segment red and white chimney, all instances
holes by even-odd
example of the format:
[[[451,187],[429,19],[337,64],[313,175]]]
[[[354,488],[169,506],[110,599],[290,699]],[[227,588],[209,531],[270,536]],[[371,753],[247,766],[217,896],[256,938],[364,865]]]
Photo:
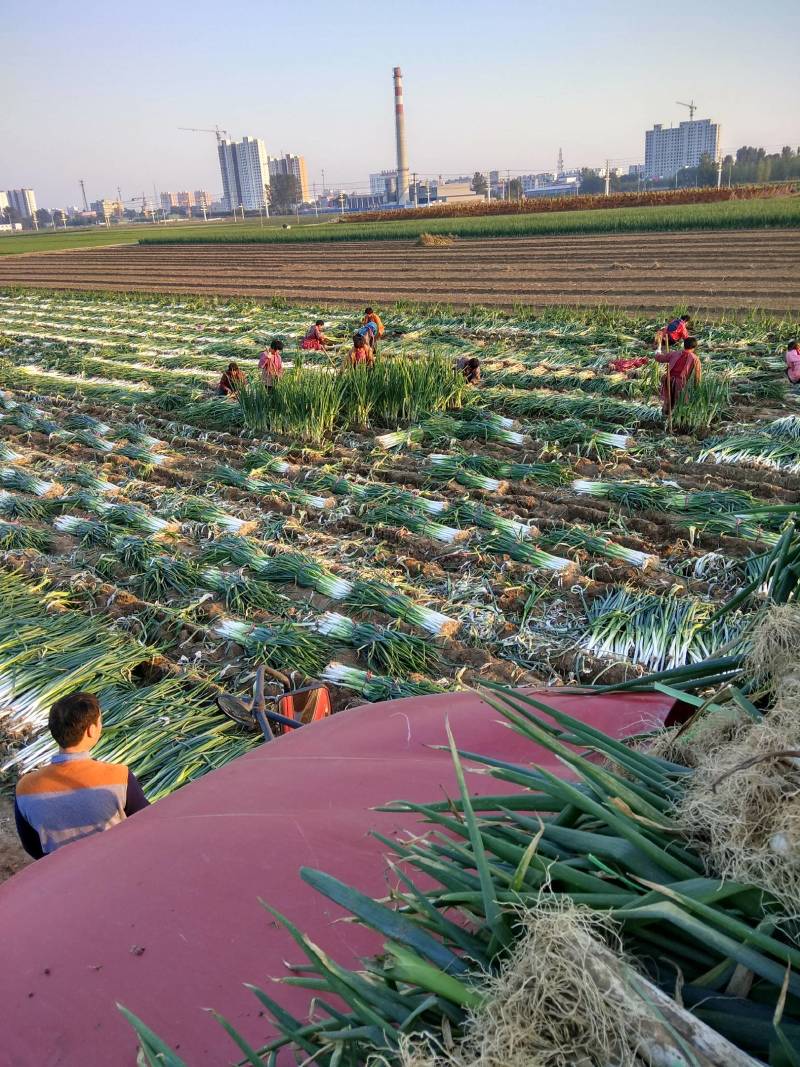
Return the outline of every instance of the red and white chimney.
[[[409,204],[409,170],[405,129],[402,74],[400,67],[395,67],[393,71],[395,106],[396,139],[397,161],[397,199],[399,204],[405,205]]]

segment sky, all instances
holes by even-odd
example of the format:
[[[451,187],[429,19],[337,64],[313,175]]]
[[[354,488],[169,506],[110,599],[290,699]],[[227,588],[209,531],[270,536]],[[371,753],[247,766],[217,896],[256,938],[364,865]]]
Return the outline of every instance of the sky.
[[[534,172],[554,169],[560,147],[567,168],[643,162],[645,130],[655,122],[675,124],[689,116],[675,101],[698,101],[697,117],[721,122],[724,152],[748,143],[769,148],[800,144],[800,82],[797,63],[800,5],[796,0],[680,0],[658,5],[629,0],[482,0],[374,1],[162,0],[119,5],[95,0],[3,0],[0,42],[0,188],[33,187],[40,206],[79,204],[82,177],[90,200],[115,196],[119,185],[125,198],[165,190],[221,189],[214,135],[179,131],[178,126],[223,127],[238,139],[245,135],[263,137],[269,154],[291,152],[306,156],[310,183],[350,189],[366,191],[369,172],[395,166],[392,67],[403,67],[410,167],[422,176],[470,174],[479,168]]]

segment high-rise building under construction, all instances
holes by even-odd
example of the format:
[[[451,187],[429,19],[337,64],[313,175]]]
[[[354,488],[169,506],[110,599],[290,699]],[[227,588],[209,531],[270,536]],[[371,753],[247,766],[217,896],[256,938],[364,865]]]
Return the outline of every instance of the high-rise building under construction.
[[[310,202],[309,188],[306,164],[303,156],[286,153],[277,157],[268,156],[269,173],[271,178],[282,176],[293,176],[296,180],[299,199],[302,203]]]

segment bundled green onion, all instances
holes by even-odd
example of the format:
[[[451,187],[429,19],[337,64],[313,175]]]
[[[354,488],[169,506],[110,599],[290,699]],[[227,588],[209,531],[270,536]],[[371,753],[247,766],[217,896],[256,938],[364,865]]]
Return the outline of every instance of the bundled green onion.
[[[56,530],[76,538],[84,544],[98,544],[109,545],[113,542],[115,535],[113,528],[108,522],[102,522],[95,520],[84,519],[73,515],[60,515],[54,519],[53,525]]]
[[[220,596],[227,609],[243,614],[252,610],[274,612],[285,604],[286,600],[265,582],[244,577],[241,573],[229,573],[214,567],[205,567],[199,573],[198,582],[204,588]]]
[[[420,627],[435,635],[449,635],[458,629],[458,623],[444,614],[418,605],[405,594],[386,583],[361,579],[351,584],[350,592],[344,595],[348,604],[356,610],[382,612],[410,625]]]
[[[286,461],[263,449],[257,449],[246,454],[243,460],[243,468],[249,473],[264,471],[268,471],[272,473],[284,474],[289,470],[290,466]]]
[[[363,654],[370,669],[385,671],[394,676],[416,673],[423,673],[435,667],[438,661],[438,653],[429,640],[394,629],[390,629],[363,622],[357,622],[336,612],[327,612],[313,623],[314,628],[324,635],[350,645]]]
[[[344,599],[352,593],[353,583],[336,576],[312,559],[295,552],[282,552],[267,559],[255,568],[257,573],[268,580],[293,582],[302,587],[311,587],[321,594],[334,599]]]
[[[0,547],[4,550],[23,550],[32,549],[42,553],[47,552],[50,545],[50,537],[49,532],[0,520]]]
[[[175,530],[175,525],[132,504],[116,504],[101,500],[96,503],[96,512],[109,522],[117,525],[126,526],[136,531],[148,534],[161,534]]]
[[[198,585],[198,570],[196,565],[188,559],[164,555],[157,555],[147,560],[141,573],[134,577],[133,584],[141,593],[143,599],[157,602],[168,593],[174,593],[180,596],[188,596]]]
[[[104,438],[88,430],[78,430],[74,431],[67,431],[65,435],[65,439],[83,445],[88,448],[103,452],[110,452],[113,448],[113,444]]]
[[[20,469],[0,468],[0,481],[5,489],[14,489],[24,492],[31,493],[37,496],[44,497],[58,490],[57,482],[43,480],[34,475]]]
[[[0,516],[4,519],[15,519],[19,518],[37,520],[44,518],[47,510],[44,505],[37,500],[33,500],[10,493],[4,490],[0,490]]]
[[[247,566],[256,571],[260,570],[269,563],[270,558],[267,554],[260,550],[256,543],[245,537],[231,535],[227,535],[208,542],[203,548],[199,557],[201,562],[210,564],[229,563],[239,567]]]
[[[570,560],[555,556],[524,541],[516,539],[507,533],[497,532],[487,536],[481,543],[483,547],[493,552],[508,555],[516,561],[526,563],[535,567],[559,572],[576,569],[576,565]]]
[[[400,526],[422,536],[430,537],[448,544],[467,535],[464,531],[435,522],[420,515],[405,510],[400,507],[390,504],[383,504],[372,508],[365,516],[368,521],[380,524]]]
[[[216,625],[214,632],[219,636],[241,645],[260,662],[279,670],[296,670],[308,677],[314,677],[321,671],[329,651],[327,643],[320,637],[310,632],[308,628],[294,623],[282,622],[275,625],[253,625],[237,620],[225,619]]]
[[[120,487],[96,475],[91,467],[85,466],[79,466],[72,472],[67,471],[59,472],[59,477],[68,483],[74,483],[95,493],[102,495],[120,492]]]
[[[134,443],[130,443],[120,448],[116,449],[116,454],[130,459],[148,466],[161,466],[167,463],[169,458],[168,456],[154,452],[139,444]]]
[[[124,424],[116,430],[110,435],[116,440],[126,440],[132,444],[137,444],[142,446],[147,449],[153,449],[163,444],[160,440],[150,435],[140,427],[134,424]]]
[[[455,455],[431,454],[428,458],[430,465],[434,468],[433,473],[435,477],[447,480],[454,480],[468,488],[474,488],[492,492],[504,492],[506,487],[502,481],[476,471],[465,468],[461,457]]]
[[[800,439],[800,417],[795,415],[791,415],[775,420],[764,427],[764,433],[771,437],[784,438],[795,440]]]
[[[352,486],[352,494],[364,503],[390,504],[416,513],[439,514],[448,506],[445,501],[428,499],[419,494],[393,486],[370,482],[363,485]]]
[[[593,601],[588,610],[589,627],[583,642],[587,649],[597,654],[609,654],[627,659],[654,671],[669,669],[707,658],[714,649],[722,648],[742,630],[742,620],[725,617],[711,627],[705,628],[714,612],[714,605],[696,598],[654,594],[619,588]]]
[[[112,545],[116,558],[123,567],[131,571],[137,571],[146,566],[149,561],[156,555],[157,550],[152,541],[140,537],[129,535],[120,535],[113,538]]]
[[[229,533],[237,534],[245,527],[253,527],[253,521],[238,518],[227,513],[212,500],[203,497],[174,495],[164,498],[160,505],[159,510],[168,517],[185,521],[197,522],[210,527],[215,526]]]
[[[447,517],[460,524],[470,524],[504,533],[514,538],[522,538],[529,537],[531,532],[529,525],[523,522],[507,518],[498,514],[484,505],[470,500],[464,500],[452,506],[447,513]]]
[[[87,414],[81,413],[75,413],[66,417],[63,424],[66,429],[71,430],[89,430],[99,435],[104,436],[110,433],[111,427],[107,424]]]
[[[402,698],[444,692],[443,687],[431,682],[413,681],[382,676],[347,666],[337,662],[330,662],[322,673],[322,680],[353,690],[369,702],[377,702]]]
[[[554,548],[564,545],[623,562],[640,569],[644,569],[655,564],[658,558],[654,555],[625,547],[605,537],[577,527],[564,528],[566,529],[548,531],[542,538],[542,543]]]
[[[16,462],[22,459],[22,455],[9,447],[5,441],[0,441],[0,461],[12,463]]]

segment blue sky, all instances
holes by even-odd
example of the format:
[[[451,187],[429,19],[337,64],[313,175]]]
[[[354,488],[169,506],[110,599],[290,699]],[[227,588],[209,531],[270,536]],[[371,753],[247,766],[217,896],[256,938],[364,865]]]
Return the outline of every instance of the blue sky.
[[[354,0],[246,3],[241,0],[146,0],[132,4],[4,1],[0,36],[0,188],[33,186],[42,205],[79,203],[78,179],[85,178],[89,197],[113,196],[119,184],[125,197],[167,189],[221,188],[213,136],[179,132],[177,126],[223,126],[236,136],[261,136],[271,154],[290,151],[306,155],[310,180],[354,188],[366,185],[369,172],[394,165],[392,66],[404,69],[410,166],[420,174],[453,174],[491,168],[520,171],[553,169],[560,146],[567,166],[600,165],[606,156],[627,163],[643,159],[644,132],[653,122],[676,123],[689,115],[674,102],[695,98],[699,115],[722,122],[725,150],[745,143],[772,146],[800,144],[799,5],[795,0],[671,2],[659,6],[626,0],[554,0],[361,2]]]

